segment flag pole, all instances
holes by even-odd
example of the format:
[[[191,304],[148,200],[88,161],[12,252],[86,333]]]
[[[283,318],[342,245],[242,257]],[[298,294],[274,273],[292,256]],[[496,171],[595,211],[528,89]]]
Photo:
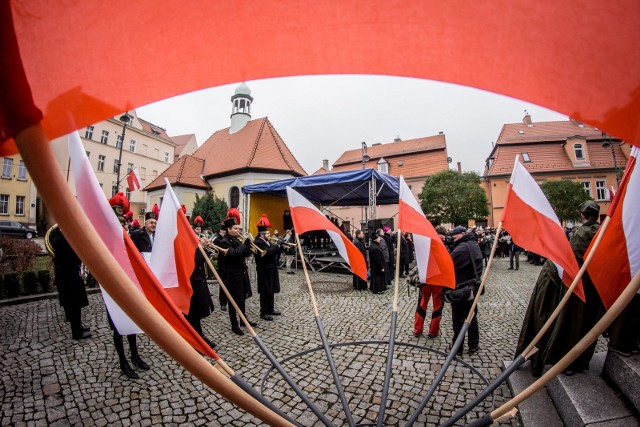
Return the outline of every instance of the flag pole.
[[[292,389],[320,420],[326,426],[333,426],[327,418],[314,404],[304,392],[299,387],[282,367],[281,365],[259,337],[237,305],[233,297],[217,272],[201,244],[199,243],[198,247],[204,257],[207,264],[213,273],[221,288],[225,293],[229,301],[235,309],[237,313],[240,317],[247,330],[263,353]]]
[[[564,370],[598,338],[620,314],[627,305],[635,296],[640,289],[640,271],[638,271],[620,295],[605,314],[583,338],[558,362],[536,381],[513,398],[489,414],[485,414],[483,417],[467,425],[472,426],[480,426],[489,425],[494,421],[505,419],[515,416],[515,407],[528,398]]]
[[[392,312],[388,351],[386,365],[384,381],[380,405],[377,421],[377,427],[382,427],[384,422],[384,418],[390,383],[394,351],[395,343],[395,336],[397,325],[398,304],[399,288],[399,274],[400,256],[401,230],[398,229],[397,247],[395,276],[393,305]]]
[[[318,330],[334,381],[340,400],[344,410],[348,425],[351,427],[355,427],[355,423],[346,398],[335,364],[324,330],[323,324],[320,317],[315,297],[308,272],[300,241],[299,234],[295,234],[297,247],[301,256],[301,261],[311,300],[314,316]]]
[[[458,349],[464,340],[466,334],[474,315],[476,305],[488,276],[489,271],[491,267],[497,245],[499,233],[502,231],[502,222],[500,221],[496,230],[496,237],[494,240],[489,258],[487,263],[487,267],[484,272],[480,286],[475,297],[469,313],[460,331],[456,340],[453,344],[449,353],[444,363],[426,394],[405,426],[408,427],[413,425],[426,406],[436,389],[438,387],[456,354]]]
[[[573,281],[549,317],[528,346],[512,362],[497,378],[474,399],[457,412],[449,419],[442,424],[442,427],[452,425],[485,399],[488,396],[499,386],[516,370],[539,350],[535,347],[546,333],[568,301],[580,280],[584,274],[594,255],[610,222],[611,218],[608,215],[603,222],[596,238],[590,251]]]
[[[93,226],[75,198],[70,191],[62,191],[69,188],[56,163],[49,144],[41,125],[37,124],[26,129],[15,137],[16,145],[42,198],[57,221],[74,250],[91,270],[95,277],[130,318],[155,342],[175,360],[214,391],[266,423],[281,426],[292,426],[292,424],[258,402],[223,375],[184,340],[151,305],[137,289],[95,231]]]

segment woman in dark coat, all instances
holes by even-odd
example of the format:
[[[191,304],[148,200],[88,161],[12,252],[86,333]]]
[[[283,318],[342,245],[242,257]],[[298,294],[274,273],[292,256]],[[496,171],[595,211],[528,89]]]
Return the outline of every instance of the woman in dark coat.
[[[386,282],[386,274],[385,272],[386,264],[384,260],[382,251],[380,247],[380,241],[383,237],[377,234],[369,247],[369,252],[371,291],[375,294],[380,294],[385,290]]]
[[[205,266],[205,261],[204,257],[198,248],[196,248],[195,255],[195,267],[190,279],[193,291],[190,302],[189,313],[185,316],[187,320],[194,329],[212,349],[216,345],[204,335],[201,324],[201,320],[209,316],[214,310],[214,306],[207,282],[207,276]],[[200,242],[206,245],[207,242]]]

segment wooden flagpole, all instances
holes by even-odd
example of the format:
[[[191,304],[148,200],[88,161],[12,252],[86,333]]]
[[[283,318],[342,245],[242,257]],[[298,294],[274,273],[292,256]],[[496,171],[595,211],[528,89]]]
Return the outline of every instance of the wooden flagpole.
[[[17,147],[42,198],[57,221],[74,250],[109,294],[133,321],[144,330],[146,334],[174,359],[213,390],[266,423],[276,426],[292,426],[292,424],[257,401],[221,373],[186,342],[151,305],[136,288],[94,230],[91,223],[75,198],[72,194],[57,165],[42,127],[39,123],[26,129],[15,137]]]

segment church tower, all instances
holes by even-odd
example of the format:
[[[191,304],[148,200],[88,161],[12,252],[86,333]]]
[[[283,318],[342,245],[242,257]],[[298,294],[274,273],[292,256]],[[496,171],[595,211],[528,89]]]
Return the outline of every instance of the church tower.
[[[229,131],[230,135],[239,131],[251,120],[251,114],[250,107],[253,100],[251,96],[251,91],[247,85],[243,82],[235,89],[235,93],[231,98],[232,105],[231,124]]]

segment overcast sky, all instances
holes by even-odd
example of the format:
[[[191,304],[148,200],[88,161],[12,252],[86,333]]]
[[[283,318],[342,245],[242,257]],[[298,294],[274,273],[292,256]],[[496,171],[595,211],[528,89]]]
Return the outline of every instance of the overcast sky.
[[[370,146],[375,143],[390,143],[397,136],[404,140],[435,135],[442,130],[446,137],[448,154],[453,160],[450,167],[455,168],[457,162],[461,162],[463,171],[473,170],[482,173],[485,160],[500,132],[503,124],[521,122],[525,109],[530,113],[534,122],[567,120],[566,116],[522,101],[476,89],[450,84],[411,78],[356,75],[324,75],[281,78],[246,82],[253,94],[252,119],[268,116],[275,128],[307,173],[311,174],[322,166],[322,159],[329,159],[330,166],[345,150],[360,149],[362,140]],[[230,99],[238,83],[187,94],[136,109],[139,117],[166,129],[169,135],[195,134],[200,146],[216,131],[230,126],[231,103]]]

